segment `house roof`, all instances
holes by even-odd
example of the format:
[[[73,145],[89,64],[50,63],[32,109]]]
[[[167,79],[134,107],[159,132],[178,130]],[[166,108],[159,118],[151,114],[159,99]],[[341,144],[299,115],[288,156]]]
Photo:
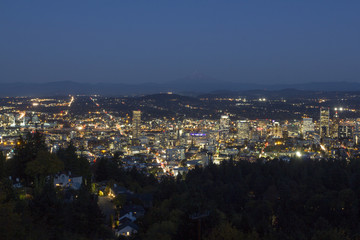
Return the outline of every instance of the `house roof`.
[[[125,217],[120,220],[119,219],[120,225],[128,223],[133,222],[133,220],[129,218],[127,216]]]
[[[117,231],[120,231],[127,227],[129,227],[137,231],[139,230],[139,229],[138,225],[132,222],[128,222],[124,223],[120,225],[119,226],[117,229]]]
[[[120,216],[122,216],[130,212],[139,212],[137,213],[141,212],[144,213],[145,211],[144,207],[143,207],[139,205],[125,205],[120,211]]]

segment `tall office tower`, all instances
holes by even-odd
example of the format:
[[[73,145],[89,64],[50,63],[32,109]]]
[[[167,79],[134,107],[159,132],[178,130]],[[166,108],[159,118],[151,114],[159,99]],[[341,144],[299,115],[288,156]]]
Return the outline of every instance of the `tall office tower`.
[[[222,115],[220,119],[220,126],[219,126],[221,131],[229,131],[230,127],[230,121],[229,116],[225,115]]]
[[[139,138],[139,137],[141,133],[141,111],[133,111],[132,126],[132,131],[133,133],[132,138],[135,139]]]
[[[351,126],[345,125],[340,125],[338,128],[338,137],[341,139],[352,138],[353,136],[353,128]]]
[[[357,118],[355,122],[354,136],[355,144],[359,144],[360,142],[360,118]]]
[[[356,132],[360,132],[360,118],[357,118],[355,121],[355,130]]]
[[[321,107],[320,110],[320,137],[328,137],[330,136],[329,125],[329,108]]]
[[[338,138],[339,136],[339,129],[340,119],[338,115],[338,113],[336,110],[331,126],[331,137],[334,138]]]
[[[303,118],[302,131],[302,132],[305,136],[306,132],[308,132],[314,131],[314,125],[312,119],[313,118]]]
[[[222,115],[220,119],[219,130],[219,138],[224,140],[225,139],[226,139],[229,133],[230,127],[230,120],[229,116],[226,115]]]
[[[282,130],[279,122],[274,122],[273,128],[272,130],[272,134],[274,138],[282,138]]]
[[[238,138],[241,139],[249,139],[250,137],[250,122],[247,120],[240,120],[238,121],[237,122],[238,134]]]
[[[10,126],[15,126],[16,124],[16,119],[14,115],[13,114],[9,114],[9,120]]]
[[[265,135],[266,137],[269,121],[270,120],[264,119],[261,119],[257,120],[257,126],[256,131],[260,133],[260,136],[264,136]],[[255,133],[254,130],[253,132]]]

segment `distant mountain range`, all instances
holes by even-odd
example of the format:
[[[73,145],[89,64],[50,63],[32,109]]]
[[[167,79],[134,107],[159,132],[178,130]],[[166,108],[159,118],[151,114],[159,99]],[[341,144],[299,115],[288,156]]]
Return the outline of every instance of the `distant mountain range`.
[[[258,84],[252,83],[230,82],[216,81],[212,79],[206,80],[183,79],[174,82],[164,83],[147,83],[135,84],[113,83],[83,83],[67,81],[59,82],[35,83],[0,83],[0,97],[11,96],[48,96],[74,94],[87,95],[96,94],[112,96],[129,95],[139,95],[166,92],[173,92],[188,95],[198,95],[208,93],[215,93],[228,92],[238,93],[244,91],[254,90],[275,91],[286,89],[313,91],[360,91],[360,83],[354,82],[317,82],[293,84]]]

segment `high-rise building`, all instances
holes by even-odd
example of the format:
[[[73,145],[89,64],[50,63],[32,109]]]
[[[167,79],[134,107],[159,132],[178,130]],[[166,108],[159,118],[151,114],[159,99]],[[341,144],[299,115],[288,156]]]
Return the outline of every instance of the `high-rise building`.
[[[282,138],[282,129],[279,122],[274,122],[272,130],[272,134],[274,138]]]
[[[12,127],[16,125],[16,118],[13,114],[9,114],[9,122],[11,127],[12,125]]]
[[[229,116],[225,115],[222,115],[220,119],[219,130],[219,138],[222,139],[226,139],[227,135],[228,136],[230,129],[230,120]]]
[[[338,128],[338,136],[340,139],[351,138],[353,137],[353,130],[351,126],[344,125],[340,125]]]
[[[340,119],[338,115],[338,113],[336,110],[332,121],[332,123],[330,129],[330,133],[332,138],[338,138],[339,136],[339,129]]]
[[[141,111],[133,111],[132,126],[132,138],[134,139],[138,139],[141,133]]]
[[[240,120],[238,121],[237,122],[238,134],[238,138],[241,139],[249,139],[250,137],[250,122],[247,120]]]
[[[225,115],[222,115],[220,119],[220,130],[223,131],[229,131],[230,127],[230,120],[229,116]]]
[[[303,118],[302,131],[302,132],[304,135],[308,132],[310,132],[314,131],[314,126],[312,118]]]
[[[329,108],[323,107],[321,107],[320,110],[320,137],[328,137],[330,136],[329,121]]]
[[[360,140],[360,118],[357,118],[355,122],[355,126],[353,136],[354,136],[355,144],[359,144]]]

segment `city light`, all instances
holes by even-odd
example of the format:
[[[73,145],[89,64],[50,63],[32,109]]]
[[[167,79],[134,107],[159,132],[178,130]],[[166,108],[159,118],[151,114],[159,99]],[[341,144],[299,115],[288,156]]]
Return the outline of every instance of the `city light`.
[[[0,240],[12,239],[158,239],[360,239],[360,90],[359,45],[360,1],[311,1],[304,3],[297,1],[91,1],[44,1],[40,4],[24,0],[1,2],[0,133]]]

